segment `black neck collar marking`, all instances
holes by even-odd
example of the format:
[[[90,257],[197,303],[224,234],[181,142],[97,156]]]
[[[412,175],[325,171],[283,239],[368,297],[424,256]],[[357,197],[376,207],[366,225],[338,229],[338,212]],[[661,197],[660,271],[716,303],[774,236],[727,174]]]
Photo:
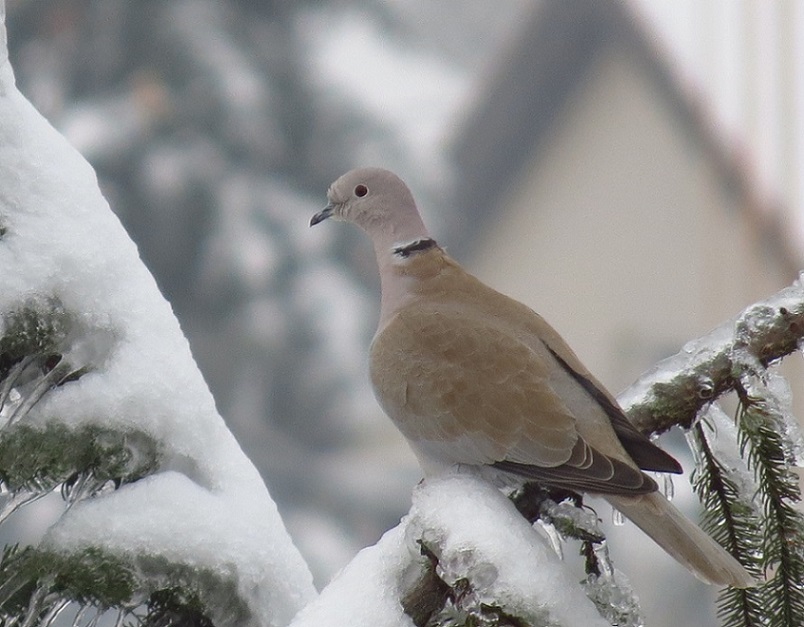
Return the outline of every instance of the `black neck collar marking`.
[[[397,246],[392,249],[392,253],[403,258],[407,258],[413,254],[426,251],[437,246],[437,244],[435,240],[431,238],[424,238],[411,241],[409,243]]]

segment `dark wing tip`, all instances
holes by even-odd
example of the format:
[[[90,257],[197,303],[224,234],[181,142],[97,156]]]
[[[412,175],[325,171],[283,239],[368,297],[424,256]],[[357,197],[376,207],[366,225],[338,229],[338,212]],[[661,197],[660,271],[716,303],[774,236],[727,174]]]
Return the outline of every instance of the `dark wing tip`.
[[[555,351],[549,346],[545,345],[550,352],[559,363],[601,407],[609,417],[613,428],[621,443],[629,455],[639,468],[644,470],[679,474],[684,471],[676,459],[655,444],[632,424],[622,409],[618,404],[612,402],[606,394],[591,380],[575,370]]]
[[[640,470],[616,459],[606,456],[592,447],[588,447],[592,457],[591,463],[585,462],[582,467],[569,463],[553,467],[544,467],[503,460],[493,464],[494,468],[532,480],[543,485],[597,494],[613,494],[631,496],[650,493],[659,489],[655,481]],[[587,446],[580,439],[579,445]]]

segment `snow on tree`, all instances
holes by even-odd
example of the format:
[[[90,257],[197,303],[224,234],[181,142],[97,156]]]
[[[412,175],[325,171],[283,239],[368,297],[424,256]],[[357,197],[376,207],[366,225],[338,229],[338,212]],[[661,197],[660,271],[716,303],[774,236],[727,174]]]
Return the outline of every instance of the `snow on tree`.
[[[53,624],[61,614],[78,626],[96,623],[96,616],[109,609],[117,620],[149,625],[515,625],[519,626],[640,625],[644,622],[630,587],[609,556],[595,513],[577,506],[574,496],[531,487],[514,495],[513,503],[492,487],[466,473],[427,481],[415,489],[410,513],[375,545],[361,552],[317,597],[310,572],[293,546],[263,482],[224,425],[171,310],[99,191],[93,170],[17,91],[3,40],[0,71],[0,525],[34,500],[60,489],[64,509],[38,546],[6,546],[0,559],[0,626]],[[694,343],[649,374],[621,399],[637,425],[650,434],[681,424],[697,456],[695,484],[704,501],[709,531],[766,583],[754,589],[724,591],[720,612],[726,625],[795,625],[804,613],[804,525],[795,505],[801,498],[793,467],[801,463],[802,443],[790,411],[789,389],[772,366],[796,349],[804,334],[804,288],[798,283]],[[575,573],[555,556],[564,537],[578,543],[585,559],[585,574]],[[716,398],[733,389],[741,405],[736,421],[719,409]]]
[[[308,216],[320,206],[321,192],[343,168],[383,155],[421,182],[424,170],[412,166],[407,131],[356,99],[353,76],[321,77],[321,60],[333,51],[326,43],[353,34],[346,26],[360,24],[367,56],[389,59],[413,39],[421,53],[403,65],[408,87],[416,77],[414,62],[432,64],[433,52],[405,27],[389,36],[384,27],[410,11],[406,5],[389,10],[385,0],[353,2],[244,2],[240,0],[103,0],[44,0],[36,3],[8,3],[11,54],[19,88],[94,166],[102,189],[178,317],[220,411],[243,448],[269,484],[290,531],[320,582],[326,581],[357,549],[380,536],[409,507],[409,484],[417,479],[416,468],[403,452],[368,477],[346,461],[378,455],[376,442],[394,442],[393,427],[380,420],[365,374],[364,347],[372,333],[373,302],[366,287],[374,278],[371,268],[354,263],[356,233],[311,231],[305,227]],[[406,90],[439,103],[439,112],[448,110],[443,85],[455,83],[453,63],[445,71]],[[434,167],[422,185],[426,192],[445,182]],[[476,55],[488,45],[489,17],[484,19],[484,39],[471,45]],[[303,474],[293,465],[298,459],[308,459]],[[334,339],[329,325],[337,325],[342,332]],[[371,64],[375,75],[384,68]],[[410,118],[411,101],[404,108]]]
[[[200,612],[218,625],[283,625],[314,596],[312,577],[290,539],[260,477],[220,418],[174,315],[141,262],[135,247],[101,195],[92,169],[17,91],[5,51],[0,69],[0,172],[2,183],[0,215],[0,311],[3,317],[0,344],[0,414],[3,423],[0,450],[4,518],[26,501],[60,487],[68,507],[37,548],[7,548],[0,566],[0,605],[3,624],[37,624],[63,608],[66,599],[124,610],[144,605],[152,617],[179,610]]]

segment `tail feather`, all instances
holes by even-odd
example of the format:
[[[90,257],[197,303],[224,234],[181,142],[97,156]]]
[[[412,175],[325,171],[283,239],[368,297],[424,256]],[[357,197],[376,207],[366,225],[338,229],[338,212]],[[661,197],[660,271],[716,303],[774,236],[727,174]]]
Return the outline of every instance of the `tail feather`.
[[[706,583],[743,588],[753,587],[758,583],[737,560],[695,524],[684,516],[680,511],[658,492],[634,497],[606,495],[606,499],[650,537],[672,557]]]

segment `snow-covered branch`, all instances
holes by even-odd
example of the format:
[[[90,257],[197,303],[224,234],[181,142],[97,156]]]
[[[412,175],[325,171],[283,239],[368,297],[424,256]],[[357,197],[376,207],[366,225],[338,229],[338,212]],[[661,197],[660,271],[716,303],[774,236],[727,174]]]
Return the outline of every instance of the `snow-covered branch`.
[[[412,509],[399,526],[385,534],[378,544],[362,551],[292,623],[291,627],[347,624],[354,627],[385,625],[537,625],[602,627],[610,625],[599,614],[568,568],[548,546],[546,542],[500,491],[486,481],[467,474],[458,473],[425,481],[414,491]]]
[[[661,362],[641,377],[617,398],[634,424],[645,433],[660,433],[676,425],[690,427],[701,409],[723,394],[734,389],[741,375],[766,366],[797,350],[804,336],[804,288],[800,280],[766,300],[749,307],[738,316],[699,339],[688,343],[681,352]]]
[[[804,330],[804,288],[800,279],[767,300],[750,306],[740,315],[701,338],[686,345],[680,353],[658,364],[618,399],[637,426],[645,433],[660,433],[675,425],[684,426],[696,464],[692,474],[694,489],[705,506],[703,527],[754,575],[767,578],[761,586],[745,590],[731,589],[722,591],[718,603],[724,626],[739,627],[756,624],[791,625],[804,613],[804,595],[799,584],[804,567],[804,518],[800,511],[800,478],[793,468],[801,465],[804,446],[798,422],[793,413],[789,383],[771,365],[800,348]],[[728,418],[717,402],[721,395],[734,390],[740,406],[736,416]]]
[[[198,613],[218,625],[284,626],[315,595],[309,571],[291,541],[260,476],[224,424],[173,314],[138,255],[138,251],[100,194],[93,169],[27,102],[16,88],[4,48],[0,52],[0,402],[0,521],[33,499],[61,488],[66,507],[38,547],[5,549],[0,557],[0,624],[49,624],[68,602],[127,610],[165,605]],[[93,618],[80,613],[74,624],[81,625]]]

